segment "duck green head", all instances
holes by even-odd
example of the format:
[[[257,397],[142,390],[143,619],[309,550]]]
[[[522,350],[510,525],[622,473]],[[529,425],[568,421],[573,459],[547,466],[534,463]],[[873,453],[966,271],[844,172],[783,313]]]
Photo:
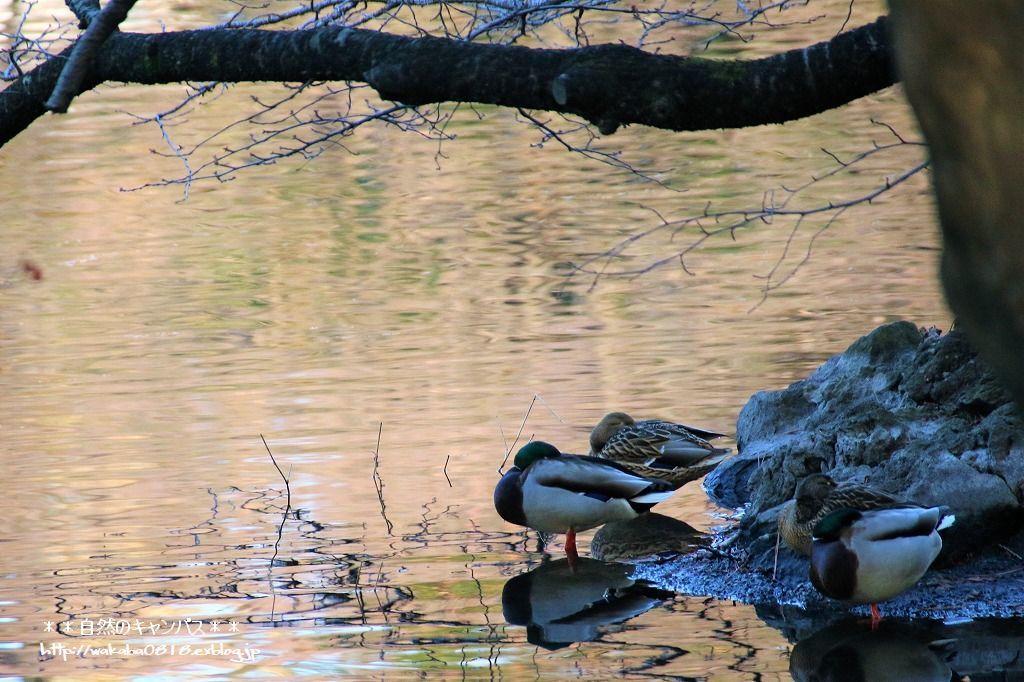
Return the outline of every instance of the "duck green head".
[[[542,441],[532,441],[521,448],[518,452],[514,461],[514,465],[521,470],[524,470],[536,461],[545,458],[558,458],[561,454],[557,448],[550,444]]]
[[[842,530],[850,525],[862,517],[861,512],[848,508],[843,508],[832,512],[825,516],[815,527],[813,531],[813,537],[818,540],[822,540],[827,542],[837,540]]]

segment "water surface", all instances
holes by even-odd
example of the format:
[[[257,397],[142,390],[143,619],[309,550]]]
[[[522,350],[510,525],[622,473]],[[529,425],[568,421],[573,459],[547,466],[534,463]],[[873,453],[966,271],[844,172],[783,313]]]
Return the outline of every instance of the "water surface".
[[[914,123],[897,89],[794,124],[720,133],[673,134],[630,127],[606,141],[645,168],[660,170],[679,193],[546,145],[510,112],[487,109],[457,118],[444,146],[379,126],[352,140],[352,151],[255,170],[228,184],[197,184],[183,203],[181,187],[119,191],[180,173],[177,161],[150,154],[163,140],[153,127],[132,127],[123,110],[149,114],[174,105],[184,89],[106,87],[77,99],[70,116],[41,119],[0,154],[0,179],[6,189],[5,228],[0,235],[0,374],[6,558],[0,586],[0,673],[23,677],[92,679],[293,678],[482,678],[663,676],[717,679],[788,679],[791,643],[747,606],[682,596],[653,601],[646,612],[593,629],[598,640],[538,649],[525,627],[505,622],[501,597],[507,581],[546,562],[535,536],[501,522],[490,505],[497,469],[518,432],[580,452],[591,426],[610,408],[731,431],[740,408],[754,391],[783,388],[885,320],[905,319],[946,328],[950,318],[936,284],[936,226],[924,176],[875,204],[850,211],[815,240],[810,259],[762,303],[763,278],[783,255],[794,224],[780,221],[710,240],[686,261],[636,278],[569,276],[570,267],[659,222],[650,209],[675,217],[700,213],[708,202],[725,207],[759,206],[766,189],[803,182],[831,166],[821,147],[847,154],[885,137],[871,116],[914,136]],[[695,483],[658,509],[704,531],[724,522]],[[917,162],[921,150],[904,148],[827,190],[852,195]],[[635,268],[698,236],[692,231],[643,239],[618,262]],[[753,55],[828,37],[832,25],[753,47]],[[820,223],[800,228],[783,263],[790,269],[802,259]],[[55,648],[127,643],[139,651],[64,656]],[[286,489],[259,436],[263,433],[290,482],[291,513],[281,529]],[[228,123],[233,112],[229,106],[195,119],[198,131]],[[42,280],[24,276],[22,258],[40,267]],[[156,30],[149,14],[135,28]],[[561,557],[558,538],[547,556]]]

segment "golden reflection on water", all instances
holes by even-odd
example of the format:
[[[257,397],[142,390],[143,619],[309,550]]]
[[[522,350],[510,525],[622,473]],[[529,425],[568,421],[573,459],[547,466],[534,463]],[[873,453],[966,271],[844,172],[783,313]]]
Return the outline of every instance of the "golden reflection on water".
[[[307,164],[264,168],[225,185],[196,186],[183,204],[179,188],[117,191],[181,171],[147,152],[161,143],[153,130],[132,127],[113,110],[154,111],[177,100],[182,88],[106,88],[78,99],[69,118],[44,118],[3,150],[0,173],[8,194],[0,250],[0,334],[6,562],[0,585],[0,672],[106,678],[164,671],[169,679],[201,673],[378,677],[421,671],[461,679],[547,674],[607,676],[659,659],[655,674],[736,679],[786,677],[788,644],[748,608],[683,596],[642,614],[598,641],[540,652],[501,617],[500,597],[505,581],[538,561],[535,538],[503,524],[490,507],[497,468],[537,395],[522,434],[582,452],[590,426],[611,408],[728,431],[752,392],[785,386],[883,321],[904,318],[944,328],[950,321],[935,282],[935,226],[923,179],[890,198],[850,213],[816,241],[810,262],[759,307],[761,280],[781,254],[792,225],[767,225],[711,242],[687,261],[693,276],[672,265],[636,280],[567,278],[562,263],[601,253],[632,233],[657,223],[649,208],[674,216],[702,210],[707,201],[758,206],[765,187],[801,181],[829,164],[816,150],[857,151],[877,132],[872,115],[910,133],[915,128],[897,90],[788,126],[674,135],[631,127],[609,140],[686,191],[673,194],[552,148],[533,149],[537,135],[500,110],[458,122],[439,162],[436,147],[381,127],[353,141],[356,156],[333,152]],[[203,637],[262,649],[257,663],[158,655],[39,661],[38,644],[55,641],[44,625],[106,615],[149,621],[237,620],[241,631]],[[658,509],[705,530],[723,522],[694,483]],[[293,506],[301,516],[286,523],[271,581],[269,567],[283,504],[282,485],[258,437],[263,433],[290,479]],[[630,251],[627,263],[642,265],[677,244],[657,234]],[[30,258],[45,274],[39,282],[21,276],[17,259]],[[877,175],[847,177],[844,192],[874,186]],[[137,639],[166,645],[186,643],[179,635]],[[915,161],[906,155],[888,160],[894,173]],[[797,237],[797,264],[811,231]],[[267,627],[270,612],[292,627]]]

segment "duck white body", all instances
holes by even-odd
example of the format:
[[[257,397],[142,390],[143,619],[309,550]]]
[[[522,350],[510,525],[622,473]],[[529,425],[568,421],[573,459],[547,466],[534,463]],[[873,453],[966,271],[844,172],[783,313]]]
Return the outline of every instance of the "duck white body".
[[[542,459],[533,463],[522,475],[522,507],[529,527],[548,533],[566,533],[571,528],[577,531],[585,531],[610,522],[634,519],[641,512],[636,508],[641,505],[653,505],[673,495],[673,490],[644,491],[651,487],[652,481],[613,467],[595,465],[591,458],[564,456],[557,459]]]
[[[943,542],[937,531],[952,524],[956,518],[937,507],[929,508],[905,505],[866,511],[843,509],[830,513],[815,527],[811,557],[810,578],[814,587],[827,596],[846,601],[871,604],[874,624],[879,618],[877,603],[894,597],[912,587],[926,572],[941,550]]]
[[[621,464],[595,457],[564,455],[548,443],[534,441],[523,447],[516,455],[514,466],[502,476],[494,490],[494,507],[503,520],[544,532],[566,534],[566,552],[572,565],[576,559],[575,534],[609,522],[633,519],[673,494],[676,487],[667,482],[645,478],[632,473]]]

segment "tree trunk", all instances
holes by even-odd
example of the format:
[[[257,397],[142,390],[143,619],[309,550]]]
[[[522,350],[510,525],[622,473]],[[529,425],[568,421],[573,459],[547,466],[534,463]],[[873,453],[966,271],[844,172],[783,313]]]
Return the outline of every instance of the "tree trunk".
[[[942,279],[950,306],[974,344],[1015,396],[1018,406],[1024,406],[1024,49],[1020,46],[1024,30],[1024,4],[1016,0],[997,0],[965,6],[952,0],[891,0],[899,66],[911,101],[931,150],[934,182],[943,236]]]

